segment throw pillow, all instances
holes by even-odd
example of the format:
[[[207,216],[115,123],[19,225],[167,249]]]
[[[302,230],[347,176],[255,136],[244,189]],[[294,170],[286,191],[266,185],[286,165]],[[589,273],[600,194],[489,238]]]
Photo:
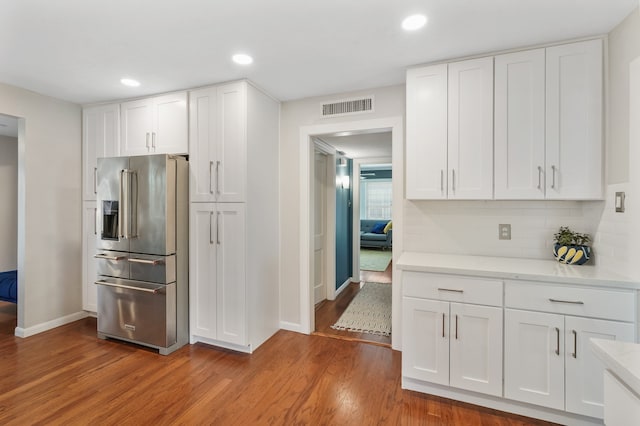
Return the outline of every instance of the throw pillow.
[[[384,229],[386,225],[386,223],[382,222],[380,223],[376,223],[373,227],[371,232],[373,233],[380,234],[384,233]]]
[[[386,225],[383,230],[383,233],[387,234],[390,229],[392,229],[392,221],[389,221]]]

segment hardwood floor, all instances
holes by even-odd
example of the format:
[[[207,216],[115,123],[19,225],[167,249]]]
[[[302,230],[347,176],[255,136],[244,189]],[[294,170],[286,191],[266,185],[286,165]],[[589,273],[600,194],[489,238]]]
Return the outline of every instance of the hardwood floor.
[[[344,340],[367,342],[384,346],[391,347],[391,337],[350,331],[332,329],[331,325],[335,324],[360,289],[360,283],[351,283],[346,289],[341,292],[334,301],[326,300],[320,303],[316,306],[315,315],[316,335]],[[387,283],[391,284],[392,278],[392,266],[390,262],[388,266],[384,272],[360,270],[360,282],[374,282]]]
[[[379,425],[542,425],[547,423],[400,389],[400,353],[384,347],[280,331],[250,356],[199,344],[186,346],[166,357],[141,347],[116,341],[104,341],[96,338],[96,319],[88,318],[24,339],[12,336],[15,318],[0,314],[0,354],[3,372],[0,376],[0,425],[44,424],[53,425],[99,424],[154,425],[289,425],[294,424]]]

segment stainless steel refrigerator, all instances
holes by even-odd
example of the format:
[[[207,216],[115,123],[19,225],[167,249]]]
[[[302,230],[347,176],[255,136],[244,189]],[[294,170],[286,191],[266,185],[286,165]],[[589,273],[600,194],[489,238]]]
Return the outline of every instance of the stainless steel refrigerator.
[[[97,329],[99,338],[115,338],[155,348],[165,356],[188,342],[188,161],[183,157],[160,154],[144,156],[100,158],[97,163],[97,200],[98,216],[97,261],[98,279],[95,283],[98,287]]]

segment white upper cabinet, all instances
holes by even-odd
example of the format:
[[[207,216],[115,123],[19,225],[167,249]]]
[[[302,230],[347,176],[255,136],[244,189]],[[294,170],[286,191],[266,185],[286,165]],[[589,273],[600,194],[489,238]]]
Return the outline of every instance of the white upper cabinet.
[[[119,108],[119,104],[110,104],[84,108],[83,115],[83,200],[96,200],[96,180],[97,158],[118,156],[118,141],[120,117]]]
[[[408,199],[490,199],[493,195],[493,58],[482,58],[472,60],[413,69],[407,71],[407,98],[406,195]]]
[[[151,98],[126,102],[121,104],[121,129],[120,152],[122,156],[154,154],[188,154],[188,143],[187,92],[180,92]]]
[[[602,40],[598,39],[489,57],[411,69],[407,71],[406,194],[407,199],[516,199],[525,200],[548,199],[579,200],[603,199],[603,69]]]
[[[246,170],[247,122],[246,116],[247,106],[246,83],[240,82],[197,90],[190,92],[190,114],[191,202],[245,202]]]
[[[493,195],[493,58],[489,57],[453,63],[449,63],[448,110],[448,166],[449,172],[448,199],[491,199]]]
[[[447,64],[432,66],[407,70],[406,94],[407,98],[406,121],[407,136],[406,157],[406,198],[411,199],[447,199],[447,191]]]
[[[545,49],[532,50],[496,56],[495,63],[495,199],[544,199],[545,195],[544,171],[545,167]]]
[[[551,47],[546,49],[546,198],[551,199],[601,199],[603,195],[602,135],[603,77],[602,40],[594,40]]]

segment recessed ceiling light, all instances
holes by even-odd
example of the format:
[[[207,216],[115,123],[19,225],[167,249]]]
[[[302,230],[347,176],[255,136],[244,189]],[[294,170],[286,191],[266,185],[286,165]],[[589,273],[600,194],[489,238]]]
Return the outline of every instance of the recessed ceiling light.
[[[136,80],[128,78],[122,78],[120,81],[123,85],[131,87],[136,87],[140,86],[140,82]]]
[[[402,21],[402,28],[408,31],[413,31],[421,28],[425,25],[427,21],[427,17],[425,15],[418,14],[409,16]]]
[[[232,56],[232,60],[236,63],[242,65],[248,65],[252,63],[254,59],[250,56],[245,54],[236,54]]]

